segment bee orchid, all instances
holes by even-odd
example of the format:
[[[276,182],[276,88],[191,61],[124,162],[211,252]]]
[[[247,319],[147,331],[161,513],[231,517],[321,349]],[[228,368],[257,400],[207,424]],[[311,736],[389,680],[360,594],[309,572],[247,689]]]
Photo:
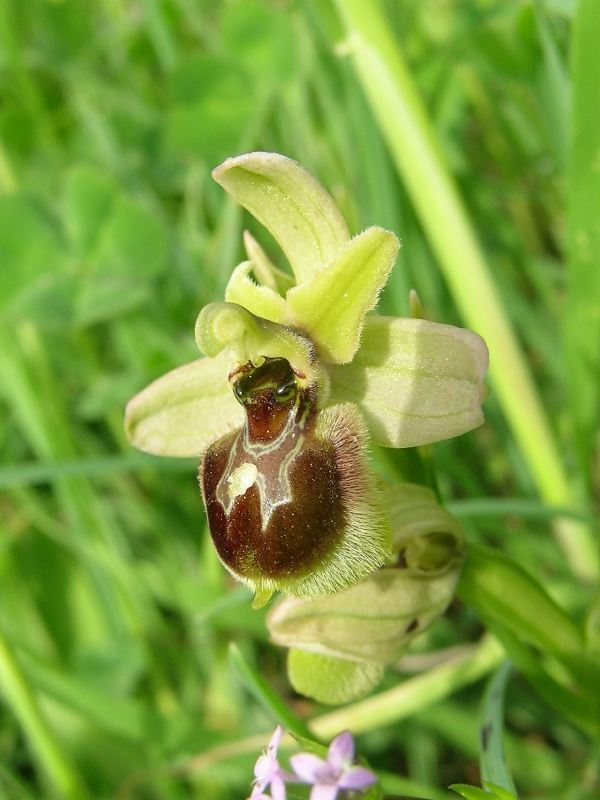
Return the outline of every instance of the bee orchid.
[[[367,454],[370,440],[387,447],[417,446],[456,436],[481,424],[488,348],[475,332],[421,320],[370,315],[394,264],[400,244],[395,234],[374,226],[352,238],[338,206],[316,178],[297,163],[279,154],[258,152],[229,159],[212,172],[216,181],[270,231],[287,257],[292,275],[277,269],[249,233],[244,238],[248,259],[234,269],[222,302],[207,305],[196,322],[196,343],[206,357],[169,372],[138,394],[127,406],[125,428],[132,445],[159,456],[200,456],[200,482],[213,541],[225,568],[255,591],[255,608],[265,604],[276,589],[300,598],[324,597],[356,584],[385,562],[393,543],[390,522]]]

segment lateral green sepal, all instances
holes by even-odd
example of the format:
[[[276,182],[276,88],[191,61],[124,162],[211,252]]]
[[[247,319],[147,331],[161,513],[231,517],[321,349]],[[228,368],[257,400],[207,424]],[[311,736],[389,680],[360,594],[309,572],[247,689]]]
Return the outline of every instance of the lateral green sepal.
[[[339,659],[301,650],[291,649],[288,655],[288,677],[295,690],[301,694],[315,699],[325,704],[335,705],[350,702],[371,691],[379,682],[383,675],[383,668],[377,665],[361,663]]]
[[[365,320],[360,347],[350,364],[331,366],[329,370],[332,382],[332,398],[354,402],[361,407],[375,442],[388,447],[406,447],[427,444],[456,436],[477,427],[484,421],[481,405],[488,392],[483,380],[488,363],[488,351],[483,339],[473,332],[452,326],[416,319],[369,316]]]
[[[229,362],[225,353],[212,358],[203,358],[173,370],[155,381],[134,397],[127,405],[125,417],[125,432],[131,444],[143,451],[157,455],[179,457],[199,456],[211,443],[226,433],[242,426],[244,419],[243,409],[235,399],[228,382]]]

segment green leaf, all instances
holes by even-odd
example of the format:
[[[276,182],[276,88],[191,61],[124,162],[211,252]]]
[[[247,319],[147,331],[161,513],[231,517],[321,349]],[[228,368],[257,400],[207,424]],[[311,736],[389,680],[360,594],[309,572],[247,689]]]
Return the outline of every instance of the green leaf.
[[[288,656],[288,677],[295,690],[301,694],[315,699],[322,703],[335,705],[350,702],[372,690],[380,682],[384,670],[380,665],[354,662],[326,656],[302,650],[290,649]]]
[[[229,659],[235,671],[246,687],[262,706],[286,729],[293,733],[302,741],[313,740],[313,736],[306,724],[294,714],[280,697],[269,685],[262,676],[244,657],[235,643],[231,642],[229,646]]]
[[[568,209],[568,251],[567,298],[564,310],[564,361],[568,377],[567,385],[574,424],[580,469],[585,477],[589,478],[590,460],[600,417],[600,283],[600,161],[600,116],[597,112],[598,87],[600,83],[600,17],[596,0],[580,0],[577,4],[574,22],[571,58],[573,85],[573,108],[570,151],[567,174]]]
[[[481,774],[483,779],[493,781],[516,796],[516,792],[512,779],[505,762],[503,746],[504,712],[504,699],[507,683],[512,667],[511,661],[505,661],[488,681],[482,704],[480,719],[480,758]]]
[[[448,787],[467,800],[490,800],[490,793],[477,787],[464,784],[453,784]]]
[[[360,347],[351,364],[331,367],[332,398],[352,401],[360,406],[375,442],[388,447],[406,447],[426,444],[457,436],[478,426],[484,421],[481,404],[486,394],[483,378],[488,364],[487,349],[482,339],[471,331],[418,319],[387,318],[374,316],[366,318]]]
[[[109,215],[117,194],[118,189],[112,177],[99,169],[83,165],[77,165],[70,170],[65,181],[65,223],[71,241],[79,255],[83,256],[89,254],[95,246],[99,232]]]
[[[125,431],[130,442],[139,449],[157,455],[185,457],[199,456],[207,446],[229,431],[242,426],[244,419],[243,409],[235,399],[228,382],[228,359],[221,355],[214,358],[201,359],[173,370],[155,381],[131,400],[127,406],[125,417]]]
[[[64,252],[56,230],[49,220],[35,204],[23,196],[0,198],[0,303],[0,312],[6,311],[21,298],[23,293],[42,282],[53,281],[58,272],[64,272]]]
[[[280,245],[288,259],[299,284],[309,280],[315,272],[337,255],[350,238],[349,231],[339,209],[332,198],[314,176],[295,161],[275,153],[251,153],[227,160],[213,171],[213,178],[271,232]]]
[[[358,349],[365,314],[373,308],[395,262],[400,243],[393,233],[379,228],[370,228],[351,240],[336,257],[316,273],[311,279],[292,289],[287,294],[287,304],[295,324],[301,329],[307,331],[319,348],[325,359],[333,363],[342,364],[350,361]]]
[[[171,75],[170,84],[171,102],[167,108],[165,123],[165,138],[168,154],[206,159],[211,165],[217,163],[229,153],[239,151],[241,138],[253,115],[256,102],[252,86],[245,71],[233,61],[203,55],[184,58]]]
[[[496,620],[517,635],[539,648],[555,656],[575,676],[591,686],[598,680],[585,658],[583,633],[564,611],[553,601],[536,581],[515,562],[498,552],[472,544],[468,548],[467,556],[457,591],[462,600],[475,607],[476,611]]]

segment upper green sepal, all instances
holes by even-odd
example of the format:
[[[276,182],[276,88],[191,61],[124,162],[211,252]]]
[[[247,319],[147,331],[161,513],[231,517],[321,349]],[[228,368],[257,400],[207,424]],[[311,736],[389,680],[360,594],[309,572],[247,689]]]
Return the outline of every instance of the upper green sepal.
[[[347,225],[335,201],[313,175],[293,160],[276,153],[255,152],[228,159],[212,171],[212,176],[221,186],[267,228],[278,242],[289,261],[298,284],[310,279],[316,271],[336,256],[350,238]]]

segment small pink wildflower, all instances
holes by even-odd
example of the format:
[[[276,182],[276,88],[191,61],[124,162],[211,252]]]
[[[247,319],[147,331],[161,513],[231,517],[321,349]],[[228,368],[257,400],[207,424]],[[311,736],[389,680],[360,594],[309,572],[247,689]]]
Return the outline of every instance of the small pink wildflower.
[[[249,800],[271,800],[268,796],[263,793],[270,784],[272,800],[286,800],[285,780],[295,779],[292,775],[281,769],[277,757],[277,752],[282,735],[282,727],[278,726],[273,734],[265,752],[257,760],[254,771],[255,777],[251,794]]]
[[[336,800],[339,791],[345,789],[362,789],[374,784],[377,780],[376,776],[366,768],[353,765],[354,751],[354,741],[349,731],[344,731],[331,742],[328,752],[326,761],[312,754],[303,753],[292,756],[290,760],[292,767],[300,780],[313,786],[310,796],[310,800]]]

